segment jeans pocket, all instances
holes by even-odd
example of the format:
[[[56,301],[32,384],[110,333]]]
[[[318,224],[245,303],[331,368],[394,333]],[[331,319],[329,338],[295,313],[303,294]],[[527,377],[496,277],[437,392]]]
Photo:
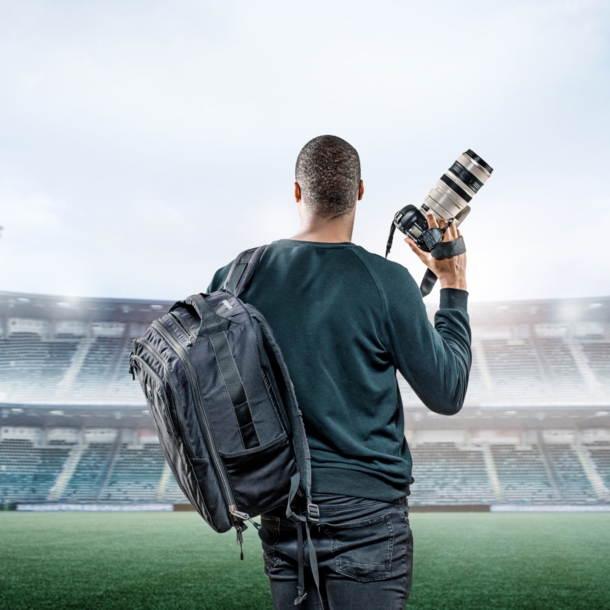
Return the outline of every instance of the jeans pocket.
[[[357,521],[337,524],[330,524],[326,523],[321,526],[331,541],[331,547],[335,562],[336,572],[362,582],[383,580],[391,577],[392,557],[394,538],[394,531],[390,512]]]
[[[268,547],[274,549],[280,538],[280,519],[276,517],[265,514],[260,515],[260,528],[258,528],[258,536],[262,543]]]

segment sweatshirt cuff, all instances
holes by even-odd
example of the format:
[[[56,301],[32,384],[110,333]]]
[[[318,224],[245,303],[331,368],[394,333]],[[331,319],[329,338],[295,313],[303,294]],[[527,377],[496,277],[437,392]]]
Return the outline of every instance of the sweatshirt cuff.
[[[467,305],[469,293],[465,290],[450,288],[445,288],[440,290],[440,309],[457,309],[467,312]]]

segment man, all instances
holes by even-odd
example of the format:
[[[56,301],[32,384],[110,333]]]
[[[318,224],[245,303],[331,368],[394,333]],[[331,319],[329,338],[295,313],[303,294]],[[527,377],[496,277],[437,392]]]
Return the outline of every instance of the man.
[[[407,508],[412,462],[404,431],[404,413],[395,375],[398,369],[429,409],[447,416],[458,412],[463,405],[471,362],[470,337],[465,273],[466,255],[437,261],[406,238],[408,245],[439,278],[442,296],[434,327],[429,322],[418,286],[405,267],[368,252],[351,241],[357,203],[364,195],[358,152],[338,136],[321,136],[308,142],[297,157],[295,191],[301,222],[300,230],[294,237],[274,242],[267,248],[242,299],[258,308],[272,327],[291,374],[311,449],[313,501],[320,507],[320,523],[311,530],[318,559],[324,607],[330,610],[403,609],[410,593],[412,572],[412,539]],[[285,507],[263,516],[260,534],[275,609],[286,609],[294,606],[297,584],[297,531],[294,523],[285,518]],[[306,577],[307,596],[299,608],[308,610],[321,607],[312,578]],[[220,289],[231,265],[217,272],[207,292]],[[457,239],[459,232],[452,226],[445,232],[445,241]],[[428,222],[436,227],[436,219],[430,214]]]

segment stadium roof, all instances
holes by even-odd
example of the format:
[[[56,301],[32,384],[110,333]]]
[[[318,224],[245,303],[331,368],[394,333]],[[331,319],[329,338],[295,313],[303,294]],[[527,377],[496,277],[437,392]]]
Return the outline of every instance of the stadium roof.
[[[152,321],[167,311],[171,303],[167,301],[97,298],[80,298],[0,292],[0,402],[8,405],[89,406],[116,408],[145,406],[140,387],[128,374],[128,358],[133,338],[141,336]],[[466,404],[477,407],[606,407],[610,406],[610,297],[581,299],[558,299],[484,303],[472,303],[469,307],[473,333],[473,362]],[[406,408],[422,404],[403,379],[398,379]],[[429,307],[430,318],[434,316],[434,307]]]
[[[80,297],[28,294],[0,291],[0,317],[11,317],[42,318],[49,320],[111,321],[130,322],[151,322],[168,309],[174,301],[153,300]],[[606,323],[610,323],[610,296],[574,299],[547,299],[493,302],[470,302],[469,310],[473,326],[480,325],[502,323],[564,323],[569,324],[576,320]],[[436,309],[429,305],[428,310],[433,313]]]

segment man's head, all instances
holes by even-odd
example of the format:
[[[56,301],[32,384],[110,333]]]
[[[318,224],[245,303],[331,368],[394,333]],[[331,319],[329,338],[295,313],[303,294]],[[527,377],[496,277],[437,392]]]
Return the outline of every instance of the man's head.
[[[298,156],[296,164],[296,182],[300,191],[300,197],[305,205],[318,216],[325,218],[335,218],[351,213],[357,200],[362,197],[361,174],[359,155],[351,145],[339,137],[327,135],[314,138],[303,147]]]

